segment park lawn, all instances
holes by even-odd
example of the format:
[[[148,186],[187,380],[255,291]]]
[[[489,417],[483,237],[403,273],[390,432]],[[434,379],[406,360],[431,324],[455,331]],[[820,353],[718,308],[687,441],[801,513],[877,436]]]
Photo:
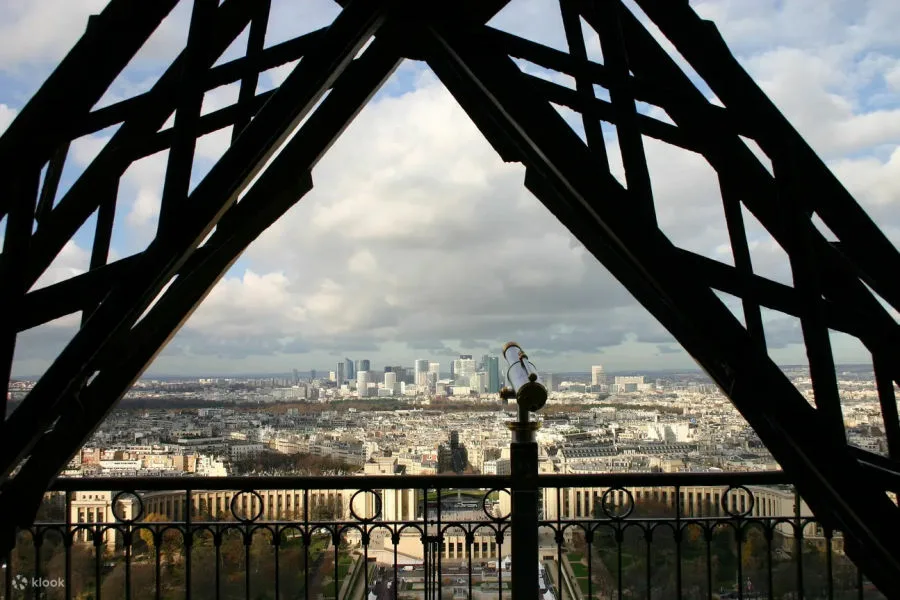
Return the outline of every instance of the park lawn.
[[[588,577],[588,571],[587,567],[579,563],[571,563],[572,570],[574,574],[577,578]]]
[[[583,554],[579,552],[571,552],[567,553],[567,557],[570,563],[576,563],[580,562],[583,558]]]

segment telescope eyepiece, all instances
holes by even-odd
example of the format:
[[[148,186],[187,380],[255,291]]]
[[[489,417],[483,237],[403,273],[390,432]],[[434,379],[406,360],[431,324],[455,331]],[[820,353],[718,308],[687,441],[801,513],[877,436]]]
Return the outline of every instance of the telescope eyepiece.
[[[509,342],[503,346],[504,357],[509,365],[507,373],[507,380],[516,400],[520,407],[533,412],[540,410],[546,403],[548,395],[546,389],[539,381],[539,377],[534,366],[530,361],[522,348],[516,342]]]

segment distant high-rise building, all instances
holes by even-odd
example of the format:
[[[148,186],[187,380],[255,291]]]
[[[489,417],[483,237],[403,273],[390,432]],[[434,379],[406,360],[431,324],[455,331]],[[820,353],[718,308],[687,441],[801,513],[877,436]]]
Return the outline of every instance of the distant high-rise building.
[[[346,365],[344,361],[338,361],[335,373],[336,377],[335,381],[336,381],[338,387],[344,384],[345,378],[345,367]]]
[[[362,359],[358,361],[358,370],[361,371],[370,371],[370,361],[367,359]]]
[[[429,362],[428,372],[437,374],[437,379],[440,379],[440,363],[438,362]]]
[[[293,373],[294,385],[298,384],[300,380],[299,373],[298,369],[293,369]]]
[[[460,357],[452,362],[452,378],[456,381],[465,381],[476,373],[476,364],[471,355],[460,355]]]
[[[392,389],[397,382],[396,373],[390,372],[392,371],[388,371],[384,373],[384,387]]]
[[[316,369],[311,369],[310,374],[310,378],[311,380],[315,380],[317,377],[317,373]]]
[[[427,375],[429,367],[429,361],[425,359],[417,359],[414,364],[415,374],[415,379],[414,381],[415,385],[423,387],[427,385]]]
[[[354,366],[354,362],[349,358],[345,358],[344,365],[345,363],[345,374],[346,380],[351,380],[355,378],[356,371]]]
[[[369,375],[368,371],[359,371],[356,373],[357,393],[358,397],[363,398],[368,397],[368,391]]]
[[[483,363],[483,368],[487,375],[487,393],[499,393],[501,386],[499,367],[499,358],[494,356],[485,355],[482,359]]]
[[[606,376],[602,365],[596,365],[591,367],[591,378],[592,386],[605,385],[607,381],[606,380]]]

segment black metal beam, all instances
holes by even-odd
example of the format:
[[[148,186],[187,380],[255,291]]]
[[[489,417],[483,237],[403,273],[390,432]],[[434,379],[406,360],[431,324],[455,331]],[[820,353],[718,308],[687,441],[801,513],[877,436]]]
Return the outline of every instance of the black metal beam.
[[[738,62],[712,22],[702,20],[687,3],[664,0],[636,0],[638,4],[704,80],[736,119],[746,123],[753,137],[770,157],[776,155],[788,143],[795,152],[794,160],[810,174],[805,180],[814,210],[846,246],[845,252],[852,258],[865,281],[896,309],[900,311],[900,280],[895,276],[900,270],[900,253],[875,224]]]
[[[267,48],[252,57],[241,57],[214,67],[205,72],[203,76],[203,91],[207,91],[239,81],[249,71],[257,74],[299,59],[315,46],[325,29],[323,28]],[[143,110],[145,105],[153,100],[149,91],[92,111],[86,119],[82,128],[75,132],[76,137],[86,135],[120,123],[136,116]]]
[[[97,208],[102,199],[93,192],[97,189],[106,189],[112,180],[118,179],[136,157],[136,151],[143,141],[157,132],[176,108],[179,77],[186,58],[182,52],[145,96],[141,110],[121,126],[63,197],[32,237],[26,277],[27,288],[31,287],[46,269],[64,246]],[[205,57],[207,65],[211,66],[247,24],[254,0],[226,0],[216,11],[216,19]]]
[[[156,238],[141,256],[140,263],[107,297],[90,320],[75,336],[26,397],[8,422],[8,433],[0,448],[0,472],[4,478],[31,450],[59,412],[61,402],[74,394],[96,369],[96,358],[104,348],[120,344],[136,320],[175,275],[193,251],[211,231],[243,187],[247,185],[348,65],[358,51],[384,20],[384,7],[373,0],[355,0],[335,21],[324,36],[316,54],[301,62],[235,143],[223,156],[185,202],[184,211],[165,238]]]
[[[648,166],[646,161],[634,93],[629,89],[630,76],[629,61],[621,24],[621,14],[624,9],[620,0],[597,0],[582,8],[582,15],[591,27],[598,33],[605,64],[610,75],[608,88],[616,119],[617,140],[625,172],[626,184],[632,202],[636,202],[640,207],[645,226],[656,228],[658,224],[653,197]]]
[[[112,0],[100,14],[92,17],[84,34],[37,92],[24,107],[0,138],[0,161],[13,177],[40,167],[50,159],[53,152],[70,141],[77,127],[119,74],[179,0],[164,0],[136,4],[128,0]],[[8,178],[5,183],[0,182],[0,219],[9,212],[11,199]]]
[[[128,343],[117,352],[107,352],[98,359],[99,373],[80,393],[78,403],[69,402],[65,408],[65,427],[53,428],[7,489],[5,496],[36,510],[40,496],[73,453],[77,451],[129,388],[193,312],[246,247],[312,188],[311,169],[400,63],[401,57],[394,44],[382,36],[375,40],[362,56],[351,64],[336,83],[328,96],[277,156],[239,203],[233,205],[222,218],[215,232],[194,255],[202,257],[188,262],[175,281],[158,301],[128,334]]]
[[[509,141],[525,158],[525,164],[566,200],[563,210],[581,218],[564,222],[591,252],[598,256],[616,277],[631,282],[639,278],[643,283],[628,288],[688,350],[727,393],[797,484],[803,496],[827,524],[843,531],[847,537],[860,543],[854,554],[885,594],[900,594],[900,539],[897,509],[874,484],[866,479],[858,462],[849,456],[845,447],[823,444],[817,434],[824,422],[715,296],[691,274],[671,269],[676,251],[659,232],[634,226],[641,223],[624,192],[611,176],[600,172],[580,141],[550,106],[536,101],[514,64],[477,38],[477,32],[447,25],[434,32],[435,46],[429,64],[455,96],[463,96],[471,107],[474,95],[481,99],[473,119],[488,118],[500,124]],[[594,228],[590,235],[580,235],[586,222]]]
[[[589,62],[579,14],[575,5],[569,0],[560,0],[559,4],[570,57],[575,60],[585,65]],[[608,166],[609,162],[606,150],[604,137],[601,126],[597,117],[587,112],[582,111],[582,121],[588,146],[597,156],[600,162]],[[576,92],[581,105],[587,106],[593,103],[596,99],[591,79],[582,69],[575,75],[576,85]]]

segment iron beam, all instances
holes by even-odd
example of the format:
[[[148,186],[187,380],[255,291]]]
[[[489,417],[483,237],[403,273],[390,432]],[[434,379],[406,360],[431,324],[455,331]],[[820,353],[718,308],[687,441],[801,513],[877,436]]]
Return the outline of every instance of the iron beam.
[[[90,320],[74,337],[25,398],[9,422],[10,435],[6,437],[0,450],[0,472],[4,478],[31,450],[58,413],[61,400],[73,395],[94,372],[97,355],[114,340],[122,340],[137,319],[175,275],[193,251],[206,237],[241,191],[257,174],[347,66],[362,46],[384,21],[384,7],[373,0],[356,0],[338,16],[324,36],[316,54],[301,62],[248,127],[236,143],[230,147],[186,201],[184,211],[165,238],[156,238],[142,255],[139,264],[107,297]]]
[[[900,538],[896,508],[877,487],[864,477],[859,463],[849,456],[845,447],[821,444],[817,432],[825,426],[823,421],[715,296],[690,273],[673,272],[674,248],[659,231],[638,227],[641,223],[627,196],[611,175],[600,173],[584,146],[551,107],[536,101],[513,63],[477,38],[477,32],[447,25],[434,31],[435,45],[429,64],[455,95],[480,97],[480,113],[504,125],[503,130],[522,153],[529,170],[534,169],[567,201],[567,209],[594,226],[591,234],[580,241],[618,276],[630,281],[639,276],[645,284],[630,291],[666,326],[728,394],[789,474],[795,478],[804,497],[828,525],[842,530],[849,538],[862,543],[856,557],[886,594],[900,593]],[[564,224],[575,232],[584,226],[570,220]],[[618,264],[627,264],[630,274],[623,273]],[[619,260],[607,260],[612,250]]]

